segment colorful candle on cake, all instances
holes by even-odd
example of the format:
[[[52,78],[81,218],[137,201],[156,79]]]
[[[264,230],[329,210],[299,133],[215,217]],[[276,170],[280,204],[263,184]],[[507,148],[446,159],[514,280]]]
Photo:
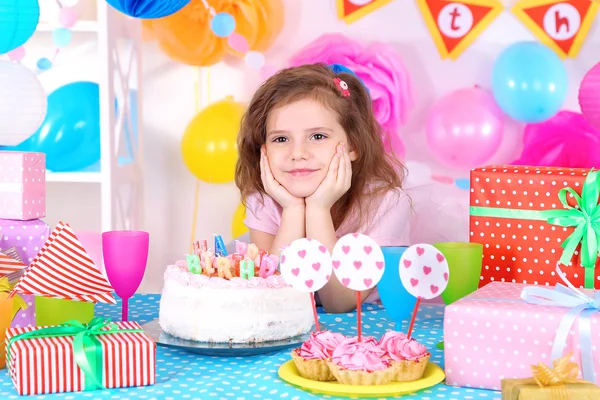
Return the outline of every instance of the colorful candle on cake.
[[[236,253],[242,256],[245,256],[247,251],[248,245],[247,243],[240,241],[236,240],[235,243],[235,253]]]
[[[240,262],[240,278],[247,279],[254,277],[254,269],[255,265],[253,260],[249,259],[246,258]]]
[[[202,272],[202,268],[200,264],[200,259],[198,255],[194,254],[188,254],[190,255],[186,255],[188,270],[190,272],[194,274],[201,274]]]
[[[226,248],[221,235],[215,235],[215,255],[224,257],[228,255]]]

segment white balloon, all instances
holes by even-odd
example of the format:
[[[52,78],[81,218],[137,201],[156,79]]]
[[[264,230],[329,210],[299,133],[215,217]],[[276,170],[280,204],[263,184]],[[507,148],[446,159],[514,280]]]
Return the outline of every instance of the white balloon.
[[[79,2],[79,0],[61,0],[61,3],[62,7],[72,7],[78,4]]]
[[[41,125],[46,115],[47,109],[47,96],[36,75],[30,70],[18,63],[7,61],[0,61],[0,145],[9,146],[17,145],[29,138]]]

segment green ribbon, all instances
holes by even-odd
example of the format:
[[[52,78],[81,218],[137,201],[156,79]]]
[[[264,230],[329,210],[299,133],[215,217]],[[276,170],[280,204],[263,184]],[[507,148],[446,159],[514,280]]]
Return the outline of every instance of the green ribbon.
[[[44,338],[74,336],[73,343],[74,360],[83,372],[85,376],[85,390],[106,389],[102,384],[103,371],[102,366],[102,345],[96,336],[101,335],[120,333],[131,333],[144,332],[140,329],[120,329],[116,324],[105,318],[97,317],[91,320],[88,324],[83,324],[78,321],[72,320],[57,326],[39,329],[23,333],[10,338],[7,347],[7,359],[10,363],[10,349],[12,344],[17,341],[35,338]]]
[[[469,208],[471,216],[508,218],[545,221],[550,224],[565,227],[575,227],[574,231],[561,243],[563,250],[559,262],[567,266],[581,242],[581,263],[585,270],[584,287],[589,288],[594,288],[594,268],[599,255],[600,237],[600,207],[599,203],[600,193],[600,174],[592,169],[587,176],[584,183],[581,196],[572,188],[567,187],[560,190],[558,196],[565,209],[555,210],[516,210],[504,208],[492,208],[473,206]],[[571,194],[577,203],[575,207],[568,204],[568,194]]]

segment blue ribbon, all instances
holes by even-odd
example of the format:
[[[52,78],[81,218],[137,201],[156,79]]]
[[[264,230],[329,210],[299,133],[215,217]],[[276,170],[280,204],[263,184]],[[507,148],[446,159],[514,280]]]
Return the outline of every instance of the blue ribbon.
[[[592,346],[591,316],[600,310],[600,292],[594,293],[593,297],[588,296],[573,286],[557,264],[556,270],[565,285],[557,284],[553,289],[537,286],[532,286],[524,288],[521,293],[521,297],[525,302],[536,305],[570,308],[568,312],[562,318],[553,343],[551,358],[554,361],[562,356],[569,333],[574,323],[578,319],[579,329],[579,340],[581,351],[583,378],[588,381],[595,382],[595,367]]]

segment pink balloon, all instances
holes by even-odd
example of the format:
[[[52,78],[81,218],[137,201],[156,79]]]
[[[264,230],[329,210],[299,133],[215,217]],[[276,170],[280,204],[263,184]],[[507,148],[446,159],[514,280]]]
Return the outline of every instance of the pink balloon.
[[[238,33],[233,32],[228,38],[228,43],[231,48],[242,53],[245,53],[249,51],[249,46],[248,42],[245,37]]]
[[[267,79],[276,74],[278,70],[275,66],[266,64],[262,67],[259,72],[260,76],[261,81],[266,81]]]
[[[74,26],[78,19],[78,15],[74,9],[65,7],[60,10],[59,19],[59,21],[62,27],[69,28],[73,26]]]
[[[9,52],[8,51],[8,56],[11,61],[21,61],[25,56],[26,52],[24,47],[22,46],[21,46],[17,48]]]
[[[600,63],[598,63],[590,69],[585,75],[580,85],[578,98],[581,110],[583,115],[590,123],[594,127],[600,129]]]
[[[498,149],[503,137],[503,124],[504,115],[495,102],[491,93],[478,87],[460,89],[447,95],[434,104],[427,119],[426,134],[427,140],[431,150],[442,163],[455,168],[472,168],[480,166],[490,159]]]

